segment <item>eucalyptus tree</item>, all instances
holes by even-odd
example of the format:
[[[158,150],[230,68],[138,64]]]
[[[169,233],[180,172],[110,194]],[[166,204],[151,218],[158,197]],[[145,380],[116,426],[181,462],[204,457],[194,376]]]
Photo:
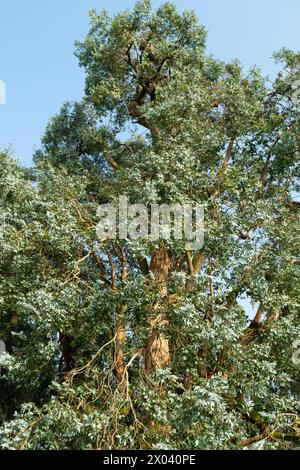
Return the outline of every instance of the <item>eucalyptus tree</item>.
[[[0,331],[9,348],[1,367],[1,383],[7,395],[1,409],[3,424],[1,431],[2,448],[33,449],[173,448],[226,449],[256,446],[260,448],[295,448],[299,439],[299,367],[293,359],[293,345],[299,337],[299,203],[293,198],[299,191],[299,110],[296,89],[300,60],[300,55],[284,49],[274,56],[283,68],[273,83],[265,79],[255,66],[246,74],[238,62],[225,63],[205,54],[206,33],[191,10],[179,14],[173,4],[165,3],[153,12],[149,1],[142,0],[130,11],[121,12],[112,18],[106,13],[91,12],[91,28],[84,42],[77,42],[76,54],[87,75],[84,101],[64,104],[58,115],[50,120],[35,158],[36,166],[29,175],[6,156],[1,157],[1,223],[1,315],[4,320]],[[118,204],[121,194],[134,204],[201,204],[205,211],[205,240],[202,249],[187,250],[185,241],[172,238],[117,239],[97,238],[97,210],[100,204]],[[251,319],[239,303],[245,295],[257,310]]]

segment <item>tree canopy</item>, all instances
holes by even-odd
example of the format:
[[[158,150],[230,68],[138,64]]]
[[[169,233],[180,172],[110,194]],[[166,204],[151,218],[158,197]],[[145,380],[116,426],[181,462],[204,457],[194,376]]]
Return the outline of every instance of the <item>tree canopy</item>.
[[[300,437],[300,367],[293,358],[295,341],[300,339],[300,236],[299,211],[300,141],[299,107],[294,85],[299,76],[300,54],[284,49],[273,56],[283,68],[273,82],[264,77],[256,66],[246,74],[238,60],[227,64],[205,53],[206,32],[192,11],[177,12],[175,5],[167,2],[153,12],[149,0],[141,0],[133,8],[112,16],[92,10],[90,31],[83,42],[76,42],[76,54],[86,73],[85,96],[81,102],[63,104],[58,114],[50,119],[31,169],[24,169],[5,151],[0,154],[0,339],[5,341],[7,354],[0,358],[0,449],[234,449],[245,448],[280,449],[298,448]],[[96,232],[98,206],[105,203],[118,204],[119,195],[125,195],[132,204],[202,204],[205,212],[205,241],[200,251],[187,250],[183,240],[165,239],[98,240]],[[252,319],[240,304],[245,295],[256,309]]]

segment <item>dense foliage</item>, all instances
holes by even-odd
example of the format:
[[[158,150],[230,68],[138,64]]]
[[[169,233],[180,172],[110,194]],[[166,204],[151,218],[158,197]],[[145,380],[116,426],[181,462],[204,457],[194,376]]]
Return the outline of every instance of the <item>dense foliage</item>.
[[[7,353],[0,361],[0,448],[5,449],[179,449],[296,448],[300,438],[300,366],[293,361],[293,341],[300,339],[300,257],[299,203],[294,198],[299,191],[300,161],[299,109],[293,84],[299,68],[300,55],[284,49],[274,56],[283,68],[272,84],[255,67],[246,75],[237,61],[227,64],[205,54],[206,33],[193,12],[178,13],[174,5],[168,2],[152,13],[149,0],[141,0],[134,9],[110,18],[107,13],[91,12],[91,28],[85,40],[76,46],[80,64],[86,71],[86,95],[81,103],[66,103],[48,125],[32,169],[24,169],[4,151],[0,156],[0,338],[6,342]],[[98,240],[96,233],[98,205],[117,201],[121,193],[134,203],[201,203],[205,209],[205,244],[199,252],[187,251],[181,240]],[[251,320],[239,303],[247,295],[257,310]]]

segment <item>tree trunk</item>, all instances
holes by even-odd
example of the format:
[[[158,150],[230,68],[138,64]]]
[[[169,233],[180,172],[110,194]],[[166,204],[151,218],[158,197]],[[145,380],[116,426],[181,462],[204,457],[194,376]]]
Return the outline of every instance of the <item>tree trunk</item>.
[[[169,342],[165,335],[159,331],[159,325],[168,324],[168,320],[162,314],[158,314],[154,319],[150,318],[148,321],[152,328],[151,332],[146,342],[145,357],[145,370],[149,373],[168,366],[170,362]],[[155,277],[155,281],[154,282],[161,285],[161,291],[162,297],[167,296],[167,286],[166,284],[168,279],[170,266],[170,259],[166,249],[162,244],[159,249],[153,255],[150,265],[150,271],[154,273]]]

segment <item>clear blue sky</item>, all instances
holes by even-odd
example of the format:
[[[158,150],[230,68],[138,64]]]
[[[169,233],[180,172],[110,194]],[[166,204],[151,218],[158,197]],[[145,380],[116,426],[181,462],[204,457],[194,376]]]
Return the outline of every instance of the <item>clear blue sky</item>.
[[[73,54],[74,40],[83,38],[88,30],[88,10],[94,7],[98,9],[107,8],[111,13],[134,4],[133,0],[118,1],[90,0],[1,0],[0,7],[1,26],[0,31],[1,56],[0,65],[0,80],[5,81],[7,89],[7,105],[0,105],[0,145],[6,147],[11,144],[15,156],[25,164],[30,165],[33,150],[37,147],[49,116],[57,112],[63,101],[81,99],[84,85],[84,75]],[[255,63],[260,66],[264,73],[274,76],[275,68],[271,59],[272,52],[284,46],[299,51],[300,37],[300,0],[176,0],[179,9],[193,8],[197,11],[200,21],[208,31],[208,51],[223,60],[239,59],[247,68]],[[152,4],[156,6],[163,2],[156,0]]]

